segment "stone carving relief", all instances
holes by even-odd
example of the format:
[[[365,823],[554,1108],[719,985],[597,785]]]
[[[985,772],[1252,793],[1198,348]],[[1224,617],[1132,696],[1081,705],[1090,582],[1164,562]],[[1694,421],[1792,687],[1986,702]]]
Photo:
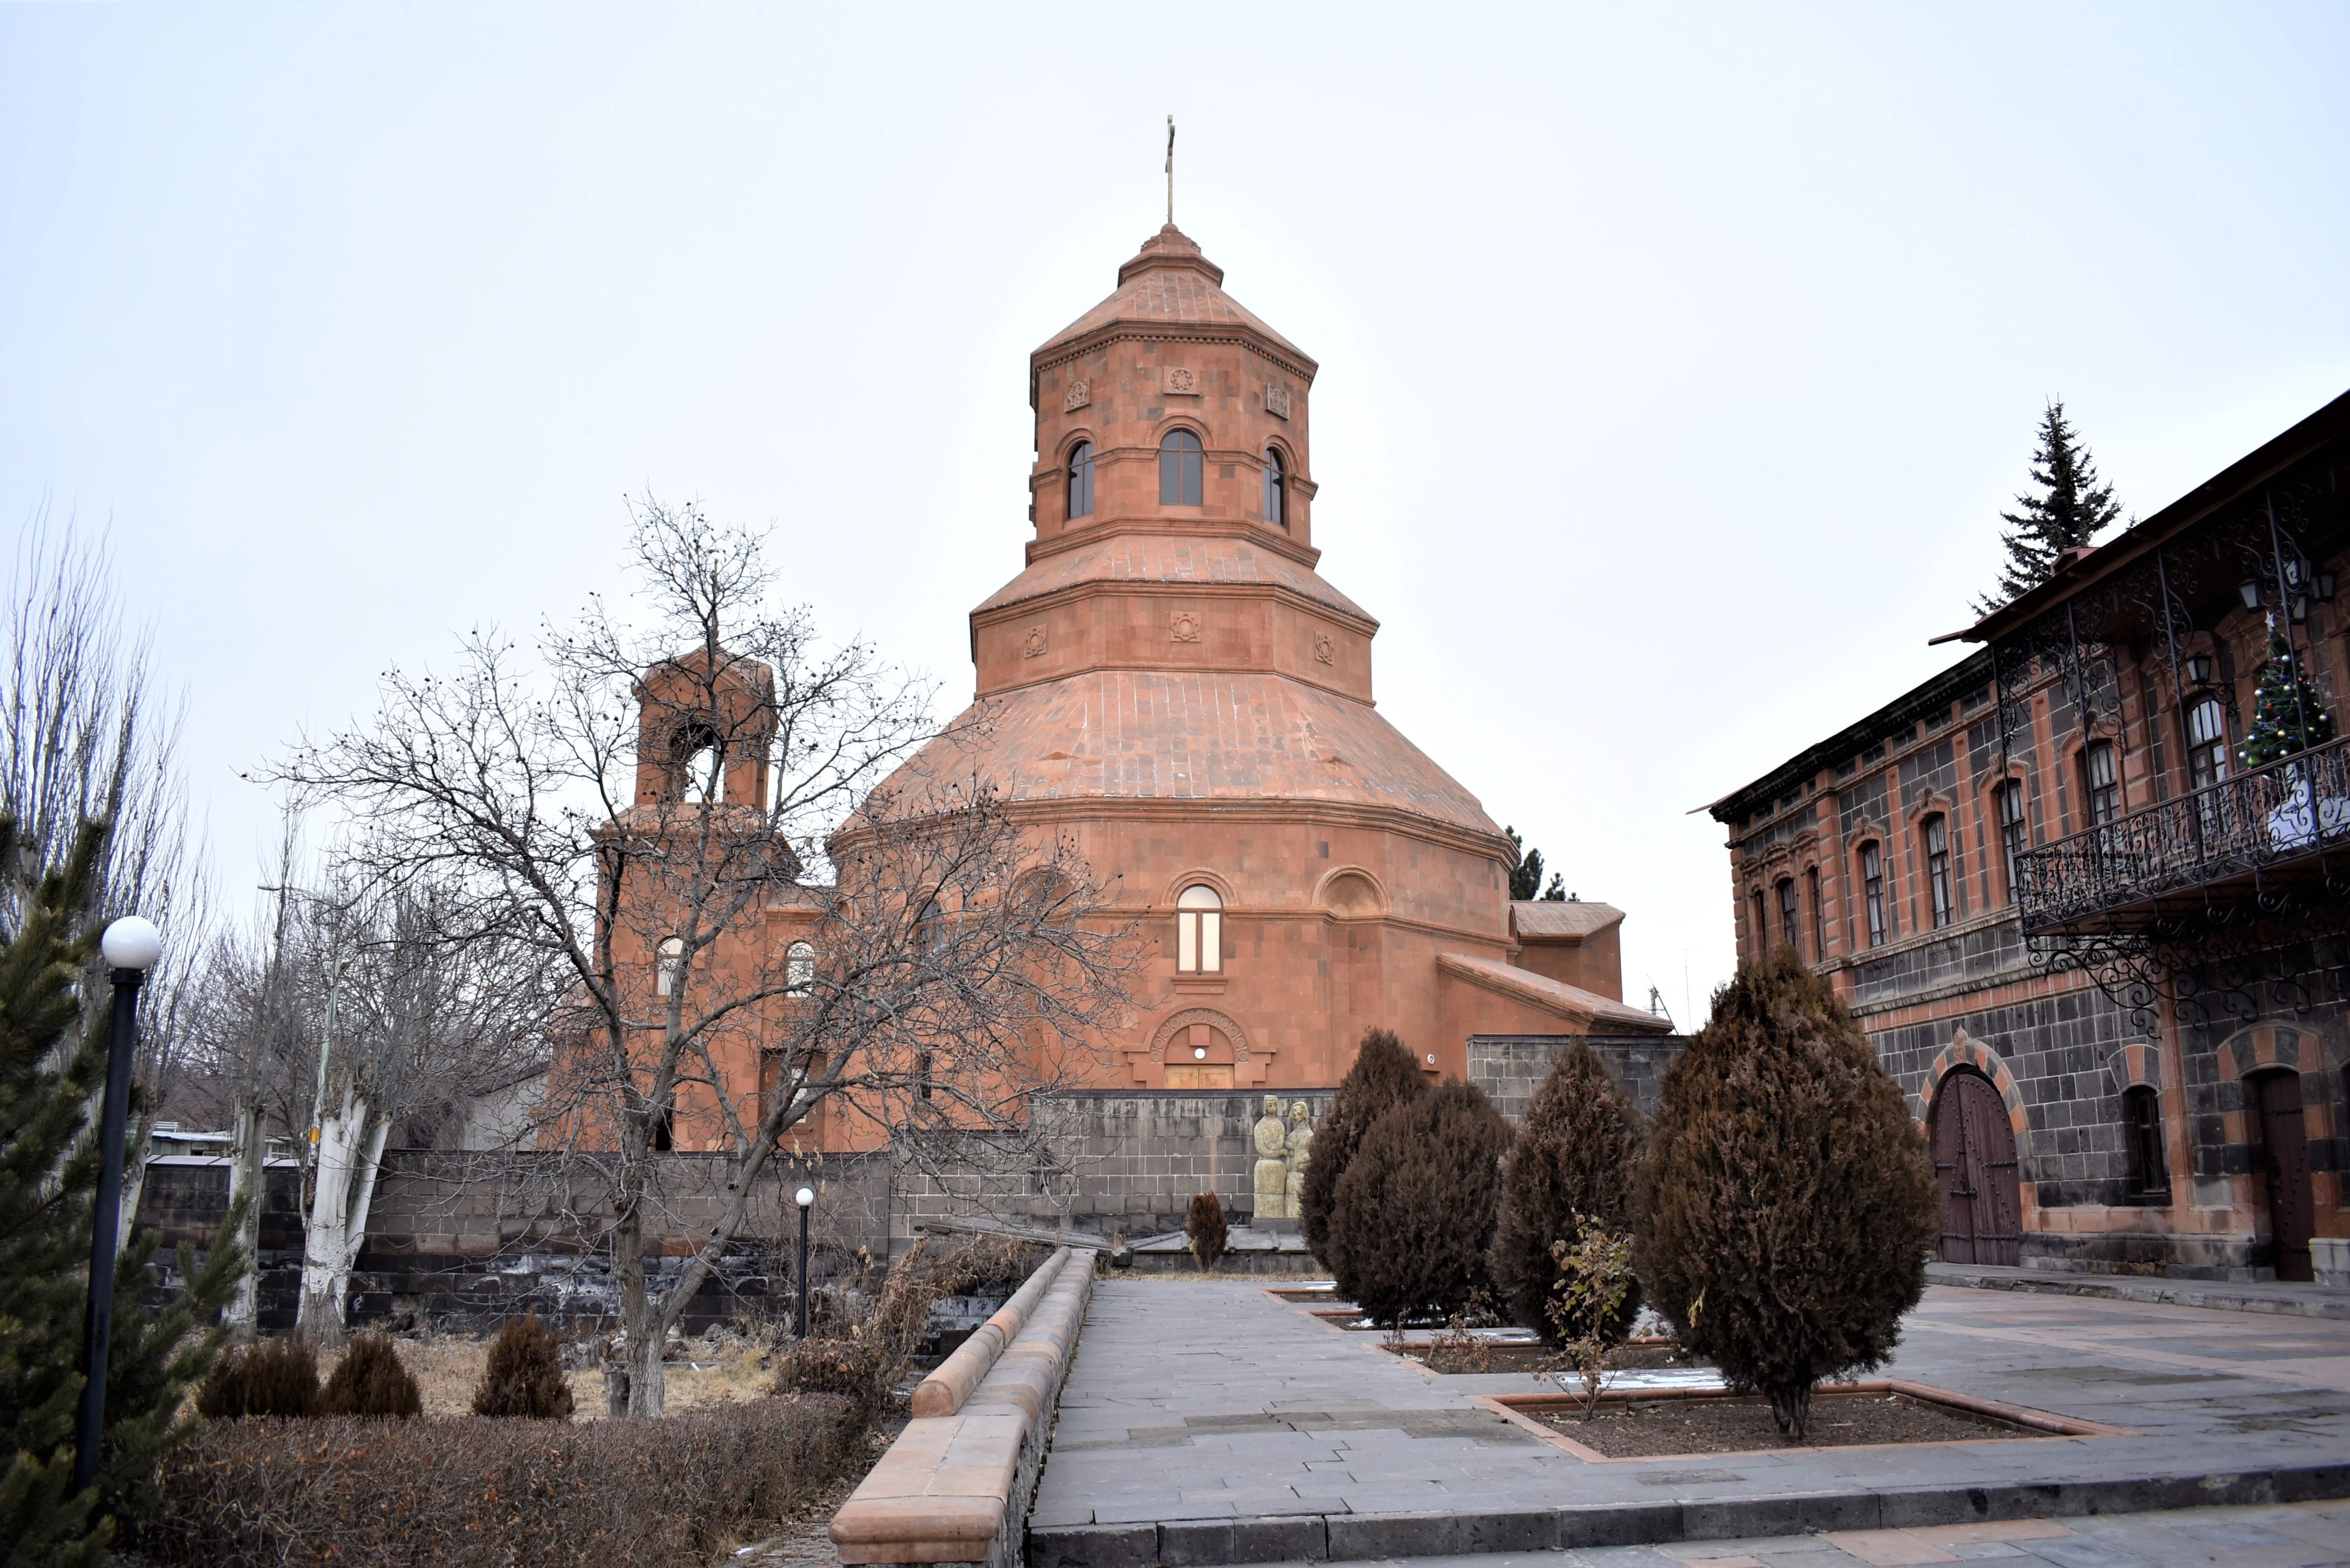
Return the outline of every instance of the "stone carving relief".
[[[1313,1137],[1309,1106],[1303,1099],[1290,1103],[1285,1122],[1278,1096],[1265,1096],[1263,1105],[1263,1113],[1253,1127],[1253,1139],[1258,1157],[1252,1172],[1254,1204],[1253,1222],[1299,1219],[1299,1201]]]
[[[1274,416],[1286,420],[1291,417],[1291,391],[1288,388],[1268,383],[1265,393],[1265,406],[1267,412]]]
[[[1170,614],[1170,640],[1177,642],[1194,643],[1201,641],[1201,618],[1198,614],[1189,611],[1176,611]]]
[[[1040,625],[1030,628],[1026,633],[1023,648],[1023,658],[1033,658],[1044,655],[1048,649],[1047,633],[1045,628]]]
[[[1170,367],[1165,372],[1164,390],[1170,395],[1187,396],[1197,395],[1198,389],[1195,371],[1190,367]]]
[[[1065,400],[1065,411],[1072,411],[1088,405],[1090,400],[1087,381],[1082,379],[1074,379],[1071,382]]]
[[[1316,660],[1326,665],[1333,664],[1335,660],[1335,646],[1333,638],[1327,632],[1316,631],[1314,636],[1314,650]]]

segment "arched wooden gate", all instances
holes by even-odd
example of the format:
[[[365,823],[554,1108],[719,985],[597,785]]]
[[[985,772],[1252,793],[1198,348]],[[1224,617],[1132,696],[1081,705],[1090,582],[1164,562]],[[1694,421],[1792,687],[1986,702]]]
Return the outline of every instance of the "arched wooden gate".
[[[1942,1207],[1941,1260],[1947,1262],[2015,1265],[2021,1262],[2021,1200],[2017,1151],[2005,1105],[1991,1082],[1975,1071],[1960,1069],[1949,1074],[1939,1089],[1931,1116],[1933,1153]]]

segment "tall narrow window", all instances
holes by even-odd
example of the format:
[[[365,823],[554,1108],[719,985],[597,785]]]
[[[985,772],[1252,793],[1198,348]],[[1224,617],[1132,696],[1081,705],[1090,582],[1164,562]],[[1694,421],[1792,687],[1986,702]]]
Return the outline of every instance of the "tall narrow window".
[[[2111,742],[2100,741],[2090,744],[2084,753],[2083,763],[2088,808],[2092,826],[2103,826],[2115,820],[2120,814],[2121,799],[2116,748]]]
[[[1812,938],[1814,961],[1825,961],[1827,956],[1826,930],[1822,896],[1822,879],[1817,867],[1811,867],[1806,871],[1807,890],[1812,914]]]
[[[1221,898],[1211,887],[1197,884],[1184,889],[1178,901],[1178,971],[1192,973],[1215,973],[1221,971]]]
[[[1067,472],[1067,517],[1072,520],[1091,514],[1094,509],[1095,452],[1091,443],[1082,442],[1072,452]]]
[[[1159,452],[1159,501],[1162,505],[1202,505],[1203,478],[1203,449],[1199,437],[1190,431],[1177,430],[1170,432],[1162,441]]]
[[[1796,885],[1791,877],[1778,881],[1777,888],[1783,936],[1786,944],[1794,949],[1800,957],[1802,950],[1799,929],[1799,916]]]
[[[806,991],[815,981],[816,954],[812,945],[804,941],[793,942],[786,950],[785,970],[786,991],[795,992]]]
[[[1953,903],[1949,846],[1946,819],[1938,814],[1924,820],[1923,828],[1933,926],[1939,928],[1951,923],[1955,917]]]
[[[1888,938],[1881,846],[1871,842],[1861,848],[1862,876],[1868,945],[1873,948],[1883,945]]]
[[[1263,455],[1263,514],[1268,523],[1285,527],[1287,524],[1285,503],[1285,472],[1278,449],[1267,448]]]
[[[2026,846],[2026,816],[2023,782],[2012,779],[1999,785],[1995,793],[1995,805],[2009,898],[2012,902],[2020,898],[2022,880],[2022,856]]]
[[[918,952],[926,959],[944,950],[947,933],[942,909],[936,899],[928,902],[916,921],[915,939]]]
[[[1768,929],[1766,920],[1764,894],[1759,887],[1752,892],[1752,929],[1754,956],[1758,961],[1767,957],[1769,952]]]
[[[2168,1190],[2158,1093],[2152,1086],[2138,1085],[2125,1090],[2122,1098],[2128,1190],[2139,1196],[2164,1194]]]
[[[2187,726],[2191,786],[2199,789],[2223,781],[2227,778],[2228,747],[2225,710],[2220,699],[2207,695],[2194,701],[2189,707]]]
[[[657,994],[665,998],[674,992],[682,960],[684,945],[681,938],[672,937],[663,940],[659,946],[656,971]]]

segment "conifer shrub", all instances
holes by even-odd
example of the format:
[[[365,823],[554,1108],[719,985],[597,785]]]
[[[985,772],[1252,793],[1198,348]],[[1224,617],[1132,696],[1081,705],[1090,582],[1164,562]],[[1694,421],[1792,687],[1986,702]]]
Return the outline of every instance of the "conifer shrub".
[[[402,1363],[389,1334],[369,1332],[353,1337],[325,1386],[319,1405],[322,1415],[411,1418],[421,1414],[421,1393],[415,1381]]]
[[[574,1410],[574,1397],[561,1364],[559,1346],[553,1333],[532,1313],[520,1319],[507,1319],[493,1341],[471,1402],[473,1414],[487,1417],[568,1420]]]
[[[1898,1342],[1901,1316],[1921,1298],[1926,1258],[1940,1228],[1930,1157],[1898,1086],[1847,1011],[1789,948],[1742,969],[1713,998],[1711,1020],[1664,1074],[1658,1121],[1642,1170],[1635,1262],[1653,1303],[1693,1355],[1716,1364],[1731,1385],[1765,1395],[1783,1434],[1804,1437],[1813,1389],[1822,1379],[1879,1366]]]
[[[1228,1227],[1220,1199],[1212,1191],[1196,1194],[1191,1201],[1187,1214],[1186,1230],[1190,1251],[1202,1272],[1211,1271],[1228,1249]]]
[[[1504,1166],[1500,1215],[1491,1262],[1495,1284],[1514,1322],[1555,1340],[1558,1329],[1551,1305],[1565,1277],[1555,1250],[1561,1241],[1572,1251],[1583,1240],[1577,1215],[1595,1220],[1610,1235],[1630,1231],[1638,1162],[1646,1139],[1640,1116],[1587,1044],[1577,1040],[1563,1051],[1533,1095],[1514,1147]],[[1635,1289],[1603,1332],[1620,1339],[1639,1309]]]
[[[1355,1061],[1336,1093],[1330,1108],[1316,1127],[1300,1193],[1300,1229],[1309,1249],[1326,1269],[1338,1268],[1330,1248],[1330,1219],[1337,1186],[1369,1127],[1390,1107],[1425,1096],[1430,1088],[1412,1053],[1388,1030],[1375,1028],[1366,1032]]]
[[[291,1336],[232,1348],[219,1357],[197,1393],[197,1414],[211,1419],[239,1419],[250,1417],[307,1417],[320,1414],[323,1397],[313,1349]]]
[[[97,879],[108,840],[104,825],[83,824],[58,863],[44,863],[41,846],[0,813],[0,1562],[65,1565],[94,1563],[103,1555],[119,1519],[145,1504],[160,1457],[194,1429],[181,1415],[188,1389],[205,1377],[227,1333],[215,1323],[246,1262],[234,1239],[242,1200],[215,1233],[201,1262],[190,1247],[178,1251],[182,1289],[175,1304],[155,1311],[141,1305],[142,1293],[156,1283],[157,1232],[138,1231],[118,1255],[105,1403],[107,1421],[96,1488],[76,1491],[74,1453],[94,1196],[100,1167],[88,1124],[105,1075],[110,1020],[103,1004],[86,1014],[80,992],[99,950]],[[130,1109],[135,1118],[145,1105],[145,1088],[134,1081]]]
[[[1497,1224],[1503,1163],[1513,1136],[1506,1120],[1475,1086],[1452,1082],[1393,1106],[1369,1126],[1336,1188],[1329,1224],[1336,1290],[1376,1323],[1392,1329],[1417,1321],[1440,1321],[1465,1309],[1489,1282],[1488,1251]]]

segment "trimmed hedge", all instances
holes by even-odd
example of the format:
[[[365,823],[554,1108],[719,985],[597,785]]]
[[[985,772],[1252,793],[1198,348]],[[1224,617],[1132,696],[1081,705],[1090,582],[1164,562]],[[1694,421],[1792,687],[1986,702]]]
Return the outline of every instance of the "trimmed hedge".
[[[319,1413],[322,1397],[314,1352],[308,1345],[290,1336],[231,1348],[218,1358],[196,1393],[196,1412],[209,1419],[309,1417]]]
[[[328,1415],[411,1418],[421,1416],[421,1391],[400,1360],[389,1334],[369,1332],[352,1338],[324,1390],[320,1404],[321,1412]]]
[[[651,1419],[567,1423],[463,1417],[391,1422],[355,1417],[212,1422],[163,1462],[160,1508],[137,1521],[125,1544],[158,1568],[290,1568],[333,1563],[338,1568],[578,1568],[624,1563],[634,1568],[701,1568],[713,1553],[764,1532],[804,1495],[864,1462],[866,1425],[845,1399],[810,1397],[761,1399]]]

